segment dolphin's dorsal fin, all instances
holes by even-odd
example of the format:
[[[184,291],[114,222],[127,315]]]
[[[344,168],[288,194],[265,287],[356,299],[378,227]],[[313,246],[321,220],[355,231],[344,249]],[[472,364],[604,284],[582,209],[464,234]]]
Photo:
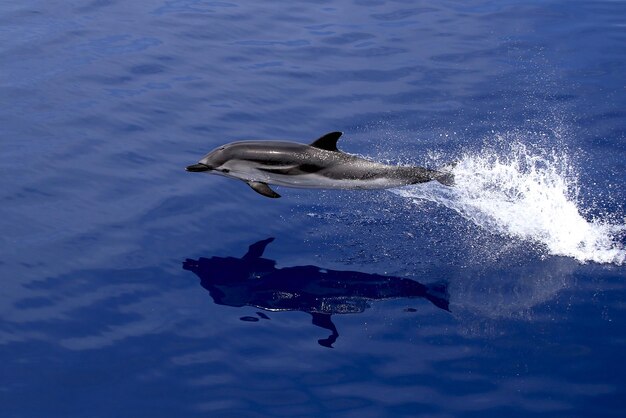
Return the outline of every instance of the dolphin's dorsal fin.
[[[267,197],[274,198],[278,198],[281,196],[280,195],[270,188],[267,183],[252,181],[247,181],[246,183],[255,191],[258,193]]]
[[[273,237],[263,240],[259,241],[249,246],[248,252],[241,258],[246,259],[252,259],[259,258],[262,256],[265,249],[267,245],[275,239]]]
[[[338,139],[342,136],[342,132],[332,132],[324,135],[313,142],[310,146],[325,150],[332,151],[338,151],[337,144]]]

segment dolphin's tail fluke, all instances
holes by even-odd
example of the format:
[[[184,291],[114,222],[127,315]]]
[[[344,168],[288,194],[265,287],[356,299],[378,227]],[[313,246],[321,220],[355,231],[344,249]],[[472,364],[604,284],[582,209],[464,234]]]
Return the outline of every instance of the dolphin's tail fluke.
[[[433,177],[433,179],[446,186],[454,186],[455,182],[453,171],[454,168],[457,164],[457,162],[454,162],[439,168],[436,173]]]
[[[443,282],[437,282],[426,285],[426,293],[425,298],[439,308],[444,310],[449,311],[449,297],[447,287],[447,283]]]

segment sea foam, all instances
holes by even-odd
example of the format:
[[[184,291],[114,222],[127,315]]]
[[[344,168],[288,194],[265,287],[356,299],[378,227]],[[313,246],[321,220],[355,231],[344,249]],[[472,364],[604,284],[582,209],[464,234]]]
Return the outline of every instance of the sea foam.
[[[438,203],[457,212],[463,217],[480,226],[494,232],[537,243],[547,254],[572,257],[581,262],[610,263],[623,266],[626,258],[626,251],[621,241],[626,233],[626,227],[623,222],[586,216],[579,198],[578,178],[566,152],[562,150],[546,150],[519,142],[507,142],[506,151],[490,149],[475,153],[467,153],[461,157],[453,171],[456,183],[454,187],[445,187],[434,182],[391,190],[395,194],[415,201],[426,200]],[[504,140],[511,138],[498,138]]]

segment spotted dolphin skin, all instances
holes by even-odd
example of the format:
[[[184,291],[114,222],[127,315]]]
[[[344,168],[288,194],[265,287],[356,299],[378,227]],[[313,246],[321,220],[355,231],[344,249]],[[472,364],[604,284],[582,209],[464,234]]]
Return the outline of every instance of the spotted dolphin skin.
[[[390,166],[339,151],[337,147],[337,142],[343,132],[331,132],[314,141],[310,145],[285,141],[244,141],[234,142],[220,146],[206,155],[196,164],[188,166],[186,170],[192,172],[207,172],[245,181],[254,190],[261,195],[272,198],[281,197],[268,185],[274,185],[299,188],[344,189],[385,189],[435,180],[450,187],[454,182],[453,174],[448,170],[440,171],[414,166]]]

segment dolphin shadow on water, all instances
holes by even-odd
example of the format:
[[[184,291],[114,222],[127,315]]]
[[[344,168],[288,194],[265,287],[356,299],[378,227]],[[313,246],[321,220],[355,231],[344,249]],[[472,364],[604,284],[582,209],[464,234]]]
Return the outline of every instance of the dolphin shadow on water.
[[[194,272],[200,278],[202,287],[208,291],[216,304],[235,307],[251,306],[267,311],[301,311],[311,314],[313,324],[331,332],[329,337],[318,340],[320,345],[330,348],[340,335],[330,317],[334,314],[360,313],[369,307],[370,301],[403,298],[424,298],[443,310],[449,311],[447,284],[441,282],[425,285],[410,279],[351,271],[330,270],[311,265],[288,267],[277,269],[275,260],[262,258],[265,247],[275,239],[269,238],[250,245],[248,252],[242,258],[228,257],[219,257],[188,259],[183,263],[183,269]],[[242,320],[259,320],[254,317],[243,317]],[[258,312],[259,317],[268,319],[267,315]]]

